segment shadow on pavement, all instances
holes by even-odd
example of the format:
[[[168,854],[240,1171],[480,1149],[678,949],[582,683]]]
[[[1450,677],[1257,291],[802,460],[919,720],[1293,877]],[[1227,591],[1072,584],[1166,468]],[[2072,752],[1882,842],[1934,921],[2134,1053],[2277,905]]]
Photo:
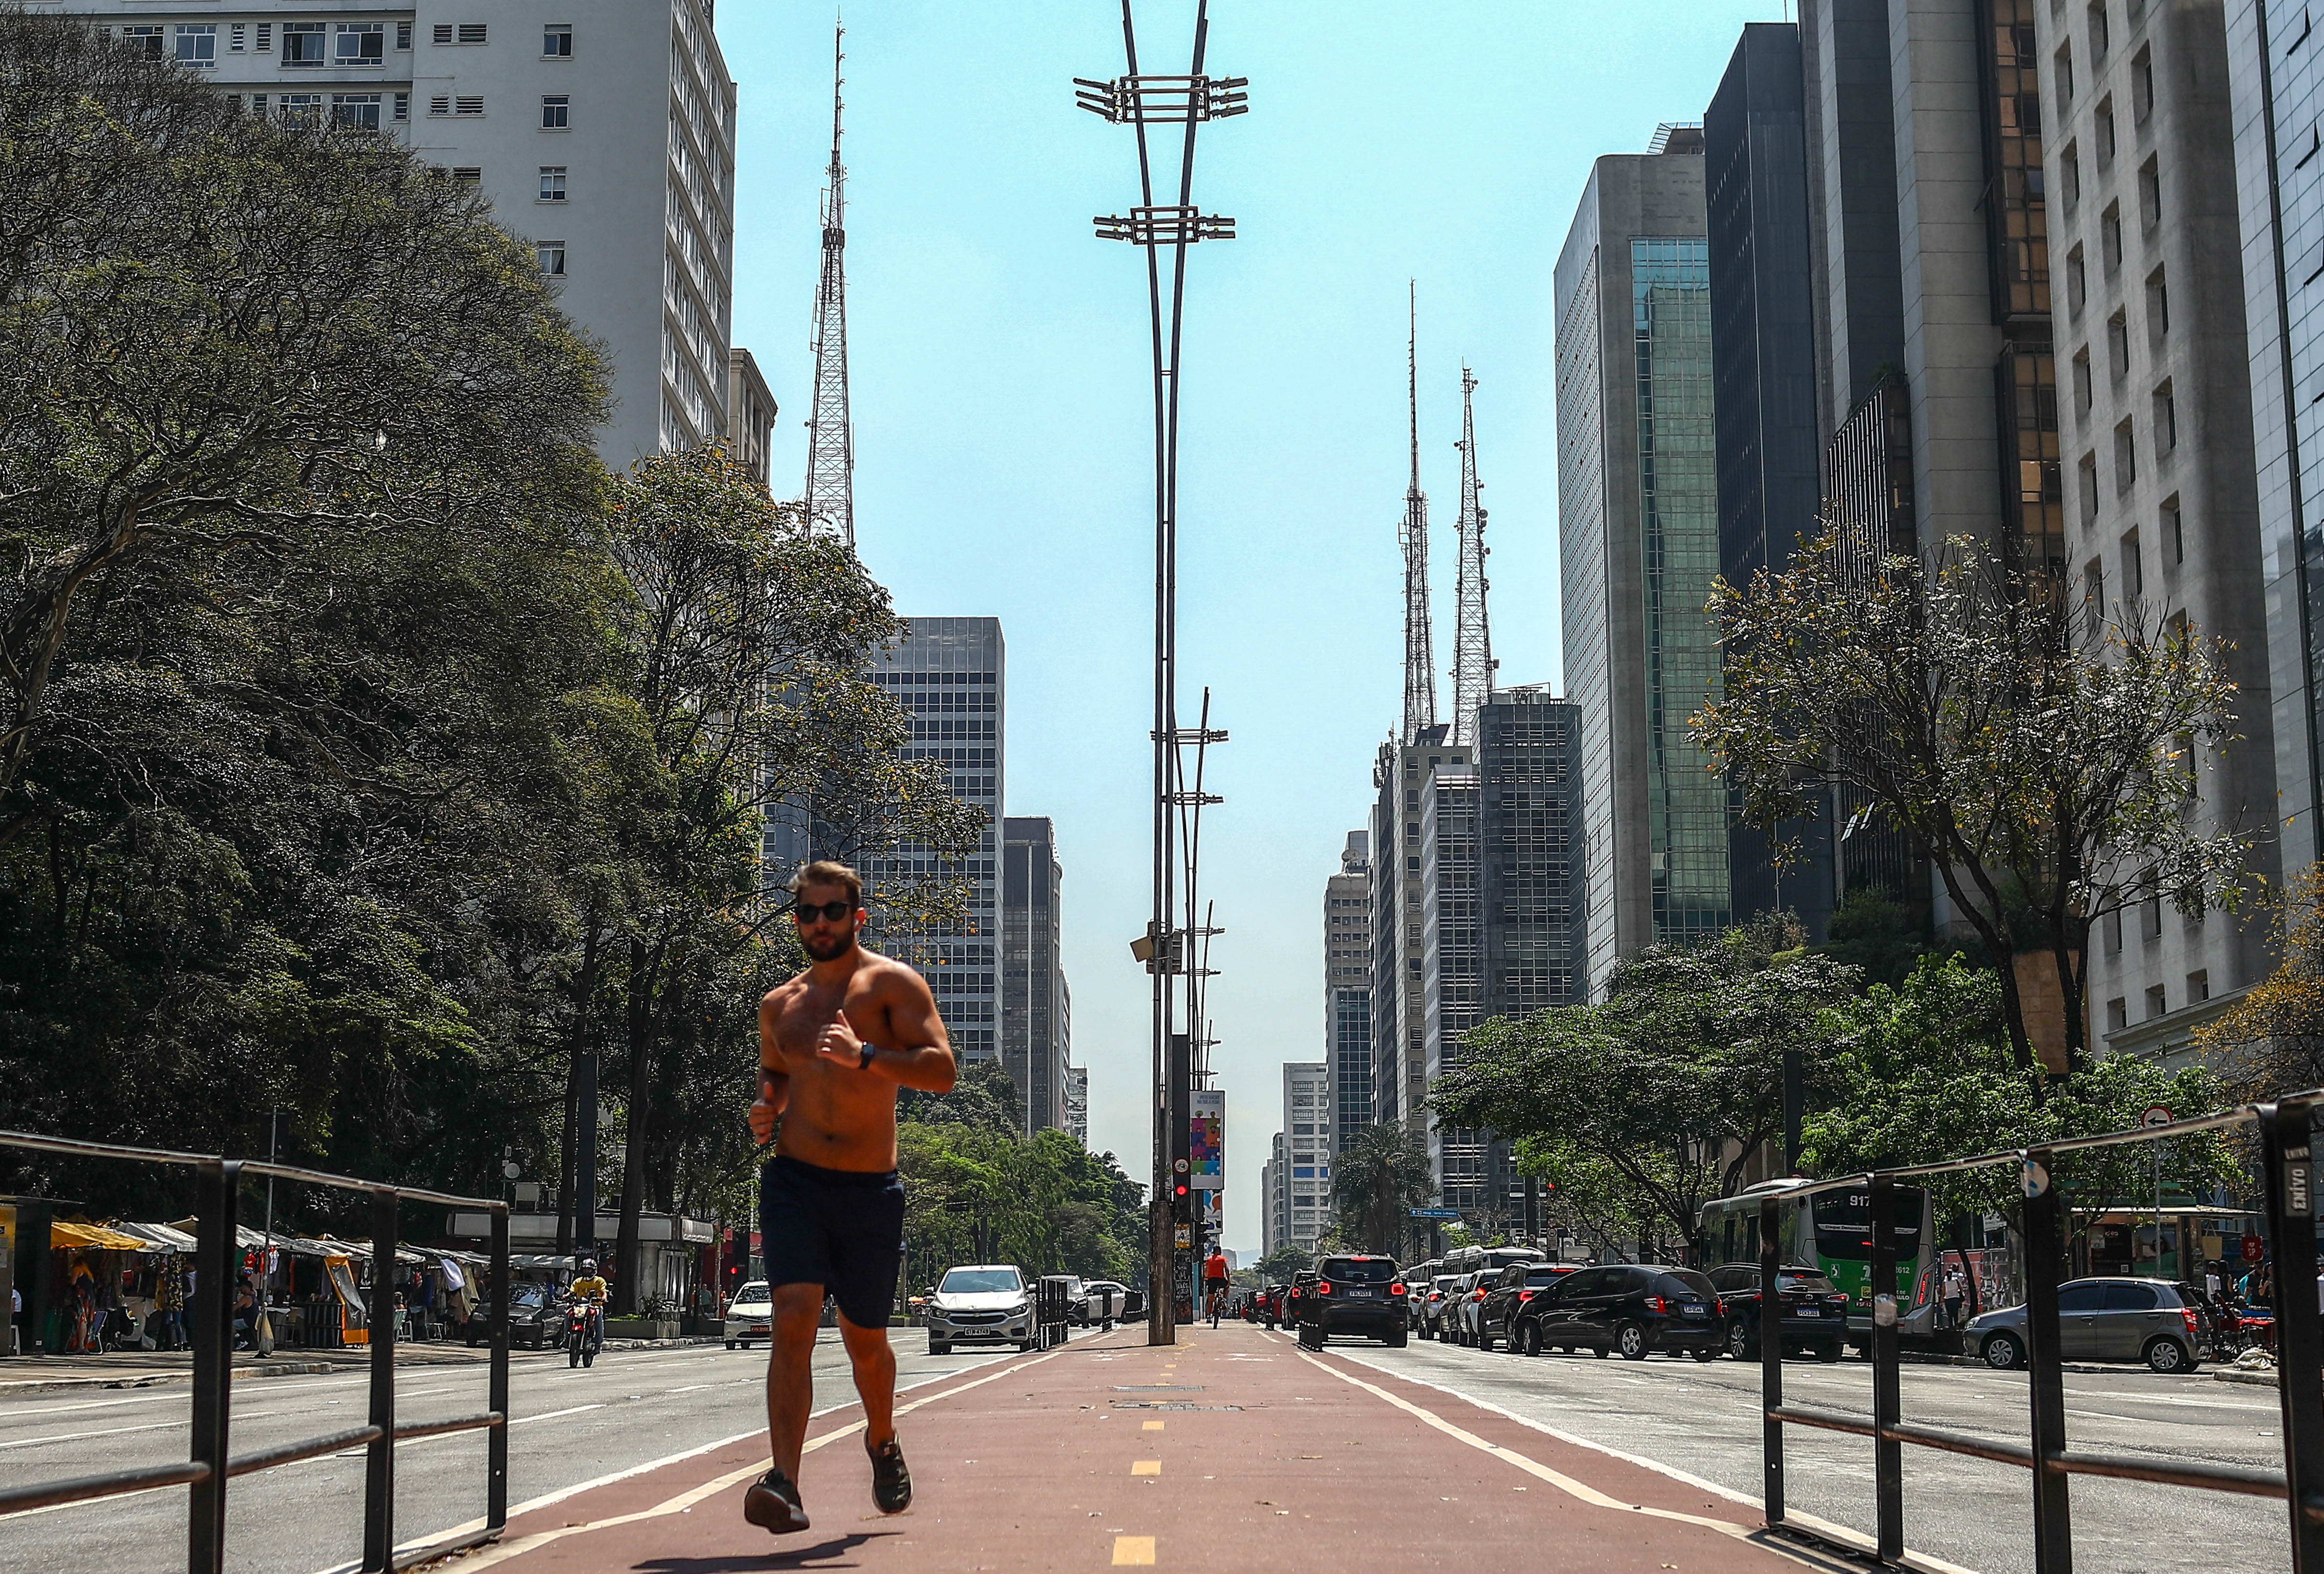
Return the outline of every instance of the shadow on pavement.
[[[888,1539],[899,1533],[854,1533],[830,1539],[814,1546],[775,1550],[761,1554],[653,1558],[632,1565],[633,1574],[738,1574],[752,1570],[853,1566],[829,1563],[824,1560],[841,1557],[877,1540]]]

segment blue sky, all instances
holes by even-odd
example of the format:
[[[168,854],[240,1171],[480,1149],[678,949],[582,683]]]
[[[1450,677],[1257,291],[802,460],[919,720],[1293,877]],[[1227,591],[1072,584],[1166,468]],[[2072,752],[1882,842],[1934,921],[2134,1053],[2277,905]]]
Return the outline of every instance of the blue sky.
[[[1419,281],[1422,483],[1430,495],[1439,669],[1450,667],[1460,364],[1475,369],[1480,469],[1491,517],[1492,635],[1504,684],[1559,680],[1552,267],[1595,155],[1644,150],[1658,121],[1699,119],[1745,22],[1782,18],[1782,0],[1380,4],[1369,0],[1216,0],[1209,39],[1212,73],[1249,77],[1251,113],[1202,133],[1196,201],[1238,220],[1239,239],[1194,252],[1183,379],[1180,657],[1188,715],[1205,683],[1232,741],[1214,750],[1204,876],[1222,927],[1211,996],[1228,1109],[1228,1244],[1259,1246],[1259,1168],[1281,1118],[1279,1064],[1323,1053],[1322,890],[1348,831],[1364,824],[1373,752],[1400,715],[1400,516],[1408,465],[1405,399],[1406,281]],[[1125,948],[1150,906],[1151,425],[1142,263],[1132,247],[1093,239],[1090,217],[1136,203],[1133,135],[1074,108],[1071,78],[1121,74],[1120,10],[1106,0],[1013,0],[1006,5],[877,0],[848,16],[849,296],[859,550],[907,615],[999,615],[1008,645],[1008,812],[1055,817],[1061,851],[1076,1059],[1091,1067],[1092,1143],[1148,1174],[1148,984]],[[718,32],[741,95],[734,341],[753,350],[781,405],[776,479],[803,476],[818,198],[829,133],[830,11],[816,6],[728,0]],[[1184,70],[1193,0],[1141,0],[1140,60],[1149,73]]]

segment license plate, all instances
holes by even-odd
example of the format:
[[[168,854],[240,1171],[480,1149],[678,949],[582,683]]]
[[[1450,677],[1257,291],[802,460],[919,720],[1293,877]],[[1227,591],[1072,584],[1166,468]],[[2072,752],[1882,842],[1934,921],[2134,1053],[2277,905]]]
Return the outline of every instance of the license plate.
[[[1348,1293],[1351,1297],[1376,1297],[1379,1293],[1376,1289],[1366,1287],[1351,1287]]]
[[[1684,1303],[1682,1307],[1683,1314],[1692,1317],[1700,1317],[1706,1314],[1706,1306],[1699,1303]]]
[[[1821,1314],[1820,1309],[1812,1307],[1803,1307],[1796,1309],[1796,1315],[1803,1318],[1820,1318]]]

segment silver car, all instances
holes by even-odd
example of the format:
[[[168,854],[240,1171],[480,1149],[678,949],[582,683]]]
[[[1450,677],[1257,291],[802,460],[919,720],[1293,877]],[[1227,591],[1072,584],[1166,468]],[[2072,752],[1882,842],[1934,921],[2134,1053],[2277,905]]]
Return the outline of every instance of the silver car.
[[[2060,1288],[2058,1321],[2061,1355],[2066,1359],[2143,1361],[2157,1373],[2182,1373],[2195,1368],[2197,1317],[2171,1282],[2139,1278],[2092,1278],[2070,1282]],[[2027,1308],[2022,1305],[1979,1314],[1966,1324],[1966,1341],[1990,1366],[2000,1370],[2024,1366],[2028,1358]]]
[[[1031,1351],[1038,1338],[1032,1298],[1017,1267],[1012,1265],[959,1266],[947,1270],[925,1308],[923,1320],[927,1330],[930,1354],[947,1354],[956,1343],[1015,1343],[1020,1351]]]

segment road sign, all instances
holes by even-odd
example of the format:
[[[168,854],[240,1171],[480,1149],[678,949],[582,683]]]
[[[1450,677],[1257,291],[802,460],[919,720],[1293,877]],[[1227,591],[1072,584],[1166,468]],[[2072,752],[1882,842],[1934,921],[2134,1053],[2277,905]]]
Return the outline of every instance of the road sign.
[[[2173,1118],[2171,1110],[2166,1107],[2158,1104],[2147,1107],[2143,1115],[2143,1125],[2147,1128],[2153,1128],[2170,1124]]]
[[[2241,1238],[2240,1251],[2242,1260],[2250,1263],[2257,1263],[2263,1260],[2264,1254],[2264,1242],[2259,1235],[2246,1235]]]
[[[1181,1249],[1192,1247],[1193,1243],[1193,1227],[1189,1224],[1179,1224],[1175,1227],[1175,1245]]]
[[[1443,1220],[1457,1220],[1461,1216],[1460,1210],[1448,1208],[1415,1208],[1407,1210],[1410,1218]]]

